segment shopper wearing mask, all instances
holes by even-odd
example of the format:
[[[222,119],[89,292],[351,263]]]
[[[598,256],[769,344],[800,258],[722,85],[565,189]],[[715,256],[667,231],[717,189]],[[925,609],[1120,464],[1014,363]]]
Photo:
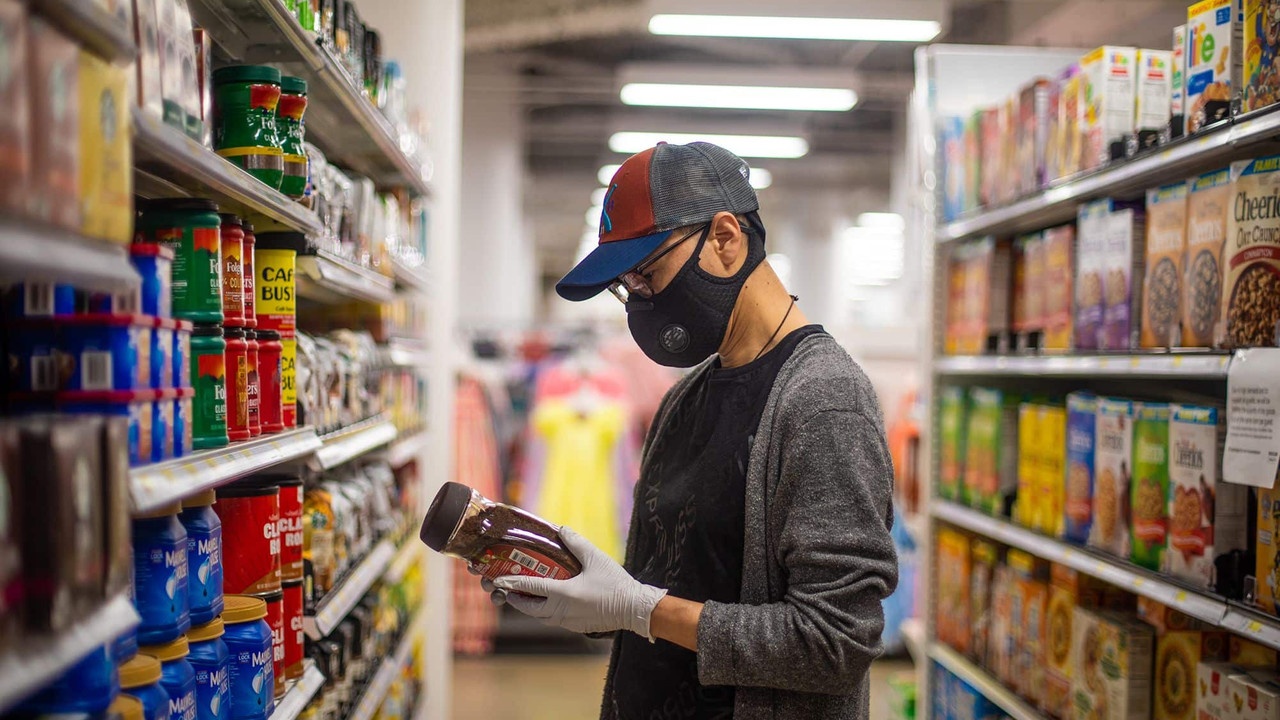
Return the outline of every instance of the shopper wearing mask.
[[[623,631],[616,636],[604,697],[602,719],[713,718],[800,720],[867,718],[869,694],[868,667],[881,651],[882,601],[897,585],[896,555],[890,538],[892,469],[876,395],[860,368],[819,325],[811,325],[765,260],[765,233],[746,163],[725,149],[706,143],[656,146],[623,162],[607,190],[598,247],[561,280],[556,291],[567,300],[581,301],[608,290],[625,303],[630,334],[649,357],[665,366],[697,367],[667,394],[646,440],[624,568],[569,528],[561,536],[585,567],[579,576],[565,581],[509,576],[488,585],[519,610],[553,625],[584,633]]]

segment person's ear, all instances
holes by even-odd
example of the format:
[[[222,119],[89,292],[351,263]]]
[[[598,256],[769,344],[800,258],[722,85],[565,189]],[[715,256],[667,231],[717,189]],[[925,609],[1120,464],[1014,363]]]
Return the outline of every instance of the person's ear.
[[[714,254],[716,261],[716,269],[727,275],[733,274],[744,260],[747,253],[747,237],[735,216],[728,212],[719,212],[712,220],[708,245]]]

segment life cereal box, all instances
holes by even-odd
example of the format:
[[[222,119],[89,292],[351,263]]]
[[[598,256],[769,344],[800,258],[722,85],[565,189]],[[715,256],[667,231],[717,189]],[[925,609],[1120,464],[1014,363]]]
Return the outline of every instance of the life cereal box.
[[[1203,0],[1190,6],[1187,11],[1186,78],[1186,133],[1191,134],[1205,126],[1230,118],[1232,98],[1240,91],[1242,80],[1241,52],[1243,23],[1242,0]]]
[[[1244,49],[1243,68],[1244,86],[1242,100],[1242,112],[1257,110],[1280,101],[1280,65],[1276,65],[1280,46],[1280,0],[1244,0]]]

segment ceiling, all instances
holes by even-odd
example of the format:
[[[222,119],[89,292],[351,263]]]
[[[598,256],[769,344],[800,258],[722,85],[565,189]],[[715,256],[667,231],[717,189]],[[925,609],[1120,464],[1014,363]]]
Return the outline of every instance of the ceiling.
[[[598,167],[623,159],[608,152],[607,139],[620,120],[661,123],[675,117],[729,127],[736,123],[764,121],[798,127],[810,142],[811,154],[801,159],[760,162],[774,173],[775,188],[798,191],[815,184],[848,188],[889,185],[890,158],[903,133],[907,98],[914,83],[914,44],[895,43],[665,37],[648,34],[644,0],[470,0],[465,7],[467,60],[502,58],[519,76],[519,99],[525,123],[527,177],[525,204],[546,274],[555,275],[572,261]],[[859,103],[849,112],[768,112],[626,107],[619,100],[616,73],[621,64],[641,61],[850,71],[859,90]],[[1184,0],[952,0],[942,42],[974,44],[1008,43],[1081,47],[1123,43],[1167,47],[1169,31],[1186,12]],[[467,91],[475,90],[469,73]]]

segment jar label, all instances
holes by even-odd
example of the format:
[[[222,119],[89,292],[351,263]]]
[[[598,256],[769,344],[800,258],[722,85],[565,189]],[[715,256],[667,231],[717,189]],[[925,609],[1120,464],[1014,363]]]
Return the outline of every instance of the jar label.
[[[495,544],[486,550],[476,562],[476,566],[481,572],[482,576],[491,580],[504,576],[521,575],[561,580],[570,579],[571,575],[567,570],[548,557],[535,551],[502,544]]]
[[[285,647],[284,602],[282,596],[277,596],[277,599],[267,601],[267,621],[272,633],[272,649],[274,685],[275,696],[283,695],[285,679]]]
[[[225,317],[229,319],[239,319],[243,317],[244,313],[243,275],[244,271],[242,242],[238,240],[227,240],[222,243],[223,275],[223,312]]]
[[[302,580],[304,575],[303,551],[304,547],[304,532],[302,519],[304,494],[302,485],[296,486],[282,486],[280,492],[280,531],[282,540],[281,551],[282,578],[286,581]]]
[[[139,526],[135,525],[134,562],[134,582],[133,589],[136,607],[141,618],[139,629],[139,641],[146,644],[171,641],[189,626],[188,603],[188,563],[185,532],[169,533],[166,538],[156,531],[139,531]]]
[[[207,439],[221,437],[225,443],[227,429],[225,359],[221,353],[197,355],[194,382],[196,393],[194,408],[194,437]]]
[[[283,422],[286,427],[296,427],[296,337],[281,338],[281,394],[282,416]]]
[[[229,659],[227,659],[215,668],[196,667],[196,688],[197,716],[199,720],[223,720],[229,717],[230,672]]]
[[[197,709],[196,690],[195,682],[191,682],[189,687],[182,688],[183,692],[170,692],[168,704],[168,720],[196,720]]]
[[[279,519],[279,503],[277,494],[240,497],[220,496],[214,507],[223,524],[224,572],[224,591],[231,594],[259,594],[275,592],[281,590]]]
[[[190,606],[193,611],[205,611],[213,607],[214,603],[223,596],[223,576],[221,547],[222,539],[222,530],[220,526],[207,530],[192,531],[189,527],[187,541],[188,561],[192,568],[189,590]]]
[[[303,621],[304,595],[302,583],[284,585],[285,661],[286,680],[293,680],[302,675],[304,655],[304,626]]]
[[[261,637],[252,642],[228,641],[228,647],[231,652],[230,675],[230,718],[262,717],[270,714],[274,706],[273,694],[274,690],[273,645],[269,626],[261,619],[254,622],[261,630]]]
[[[294,272],[296,265],[296,253],[291,250],[259,250],[255,254],[257,269],[255,280],[255,307],[260,329],[290,332],[295,330],[296,301]]]

